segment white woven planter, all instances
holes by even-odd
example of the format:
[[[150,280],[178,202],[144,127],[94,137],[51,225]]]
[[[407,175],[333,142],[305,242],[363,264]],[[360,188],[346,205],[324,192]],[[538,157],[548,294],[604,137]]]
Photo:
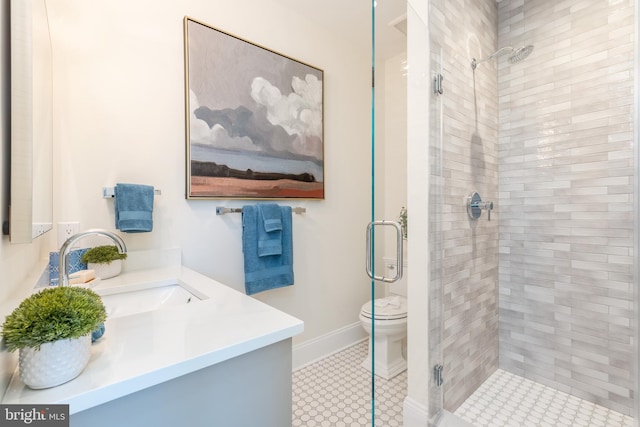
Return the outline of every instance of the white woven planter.
[[[122,260],[113,260],[110,264],[98,263],[88,263],[87,266],[88,269],[95,270],[96,276],[103,280],[109,278],[114,277],[120,274],[122,269]]]
[[[19,369],[20,379],[29,387],[33,389],[41,389],[53,387],[67,382],[78,376],[87,365],[91,355],[91,334],[79,338],[59,340],[54,342],[41,344],[39,351],[28,347],[19,350]]]

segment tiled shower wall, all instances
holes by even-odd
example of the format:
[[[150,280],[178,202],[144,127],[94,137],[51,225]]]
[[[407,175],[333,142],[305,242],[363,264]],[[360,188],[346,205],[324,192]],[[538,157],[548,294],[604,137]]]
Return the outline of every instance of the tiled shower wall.
[[[631,413],[633,390],[633,279],[632,275],[633,223],[632,203],[633,183],[632,135],[634,2],[629,0],[581,0],[551,2],[547,0],[503,0],[499,4],[499,46],[533,44],[535,49],[529,58],[519,64],[510,64],[506,59],[499,61],[499,173],[500,195],[498,204],[500,233],[500,367],[504,369],[627,414]]]
[[[442,349],[444,368],[444,408],[453,411],[498,367],[498,222],[495,212],[490,222],[485,211],[479,220],[470,220],[466,210],[466,198],[473,191],[478,191],[484,200],[498,200],[498,106],[496,69],[492,62],[482,63],[474,73],[471,67],[471,59],[485,57],[497,49],[497,8],[495,0],[432,0],[430,12],[432,42],[435,53],[434,60],[442,63],[444,79],[444,93],[442,97],[443,133],[441,162],[444,191],[440,208],[441,245],[443,260],[442,278],[443,286],[443,318]]]

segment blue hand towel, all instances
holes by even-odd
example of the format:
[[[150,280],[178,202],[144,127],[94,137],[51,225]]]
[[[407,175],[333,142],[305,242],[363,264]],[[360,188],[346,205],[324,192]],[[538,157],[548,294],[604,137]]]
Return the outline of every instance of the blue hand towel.
[[[244,260],[245,288],[247,295],[253,294],[267,290],[292,285],[294,284],[293,269],[292,224],[291,208],[287,206],[280,207],[282,226],[282,251],[281,255],[259,256],[258,251],[258,230],[264,226],[257,206],[243,206],[242,211],[243,234],[242,236]]]
[[[257,204],[258,214],[258,256],[262,256],[282,255],[282,230],[281,209],[279,205],[275,204]]]
[[[152,231],[153,225],[152,215],[154,198],[154,186],[131,184],[124,184],[118,183],[115,188],[115,224],[116,228],[124,232],[147,232]]]
[[[279,205],[275,204],[268,204],[263,204],[257,205],[260,212],[263,223],[264,230],[267,232],[278,231],[282,230],[281,209]]]

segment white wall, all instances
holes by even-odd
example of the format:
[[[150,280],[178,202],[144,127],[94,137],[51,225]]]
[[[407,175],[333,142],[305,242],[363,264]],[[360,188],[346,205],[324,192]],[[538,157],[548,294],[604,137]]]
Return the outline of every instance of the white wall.
[[[155,200],[154,232],[123,235],[130,249],[183,247],[183,264],[243,291],[243,270],[240,215],[215,216],[215,206],[241,206],[242,201],[185,201],[185,134],[183,16],[188,15],[220,29],[323,69],[324,75],[325,201],[289,202],[307,208],[307,214],[294,217],[294,263],[295,285],[255,295],[261,300],[305,321],[305,332],[296,339],[301,342],[358,321],[359,306],[368,299],[369,283],[363,271],[364,233],[369,211],[370,143],[370,85],[369,50],[353,48],[340,37],[269,1],[237,0],[193,0],[178,2],[141,0],[94,3],[77,0],[60,0],[49,3],[54,56],[55,221],[80,221],[82,230],[96,227],[114,229],[113,201],[100,198],[101,187],[123,182],[146,183],[161,189],[163,194]]]
[[[384,64],[384,85],[381,89],[385,92],[382,101],[376,105],[377,111],[381,113],[383,118],[382,128],[378,131],[381,135],[376,138],[376,147],[380,146],[383,155],[381,195],[384,199],[384,210],[381,218],[398,221],[401,208],[407,206],[407,94],[406,61],[407,57],[406,52],[394,56],[386,60]],[[395,258],[396,254],[396,241],[392,238],[386,238],[384,256]]]
[[[429,102],[428,94],[430,94],[429,49],[425,49],[425,43],[429,47],[428,14],[428,0],[408,0],[408,43],[407,47],[409,67],[407,95],[408,99],[407,172],[408,177],[407,190],[408,206],[410,217],[409,262],[411,266],[408,276],[408,356],[408,393],[404,403],[404,427],[427,426],[429,401],[429,386],[431,375],[428,338],[429,324],[428,302],[429,264],[428,242],[427,238],[429,231],[428,220],[429,158]]]

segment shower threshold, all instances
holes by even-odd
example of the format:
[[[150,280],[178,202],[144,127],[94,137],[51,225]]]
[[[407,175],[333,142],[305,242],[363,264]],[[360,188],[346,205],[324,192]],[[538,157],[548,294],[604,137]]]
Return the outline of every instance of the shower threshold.
[[[455,415],[445,410],[443,410],[437,424],[437,427],[475,427],[474,425]]]

